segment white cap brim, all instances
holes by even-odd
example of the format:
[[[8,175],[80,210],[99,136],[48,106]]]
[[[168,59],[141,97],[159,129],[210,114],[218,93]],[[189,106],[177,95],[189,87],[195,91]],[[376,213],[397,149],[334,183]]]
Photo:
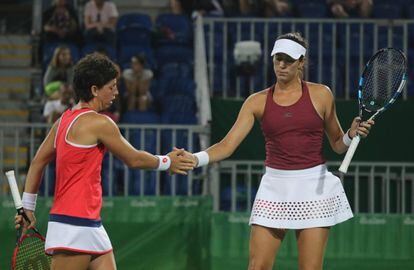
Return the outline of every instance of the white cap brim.
[[[289,39],[280,39],[275,41],[274,46],[271,53],[271,57],[278,53],[283,53],[288,55],[294,59],[296,60],[300,58],[301,56],[305,56],[306,54],[306,48],[294,41]]]

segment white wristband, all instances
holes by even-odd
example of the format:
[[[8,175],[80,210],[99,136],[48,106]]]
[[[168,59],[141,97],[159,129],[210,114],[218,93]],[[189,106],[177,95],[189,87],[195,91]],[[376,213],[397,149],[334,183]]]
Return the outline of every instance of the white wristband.
[[[166,156],[157,155],[157,156],[159,159],[159,164],[157,169],[156,170],[160,171],[164,171],[169,169],[171,164],[171,160],[170,157],[165,155]]]
[[[349,147],[352,141],[352,140],[349,135],[349,128],[348,130],[344,135],[342,139],[344,144],[348,147]]]
[[[196,156],[198,160],[197,168],[203,166],[207,165],[209,162],[209,156],[207,152],[205,151],[201,151],[194,154],[194,156]]]
[[[36,205],[37,194],[35,194],[23,192],[22,201],[23,208],[27,210],[34,211],[35,211]]]

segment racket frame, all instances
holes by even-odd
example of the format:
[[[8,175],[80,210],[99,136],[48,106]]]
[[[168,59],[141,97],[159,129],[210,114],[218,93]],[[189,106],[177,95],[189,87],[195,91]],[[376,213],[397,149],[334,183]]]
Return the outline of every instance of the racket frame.
[[[375,112],[368,109],[364,105],[362,101],[362,88],[364,81],[365,76],[367,72],[367,68],[377,56],[379,54],[387,50],[395,50],[399,52],[403,56],[405,64],[405,72],[403,76],[399,86],[397,90],[393,95],[391,99],[381,108],[376,111],[368,120],[374,120],[378,115],[382,113],[390,107],[396,100],[403,90],[407,81],[407,59],[405,54],[401,50],[394,48],[383,48],[376,52],[368,61],[360,78],[358,86],[358,96],[359,116],[362,120],[363,115],[363,111],[371,113]],[[339,172],[346,174],[351,161],[358,145],[361,139],[358,133],[356,136],[354,136],[345,156],[339,168]]]

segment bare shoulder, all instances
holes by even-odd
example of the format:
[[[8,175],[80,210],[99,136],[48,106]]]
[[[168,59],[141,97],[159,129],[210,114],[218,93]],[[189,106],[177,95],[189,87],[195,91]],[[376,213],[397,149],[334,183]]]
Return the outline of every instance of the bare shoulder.
[[[265,106],[268,93],[270,90],[270,88],[257,92],[252,94],[245,100],[243,107],[245,107],[251,112],[252,112],[257,119],[261,119],[262,116],[264,111]]]
[[[306,82],[307,86],[308,86],[309,92],[312,98],[312,99],[316,99],[322,101],[332,101],[333,99],[333,95],[331,89],[327,86],[322,84],[309,82]]]
[[[115,122],[107,116],[96,112],[93,112],[89,113],[83,114],[80,120],[82,121],[82,124],[84,124],[93,130],[102,131],[109,128],[115,128],[116,126]]]
[[[269,90],[271,89],[266,89],[252,94],[246,99],[245,103],[251,104],[256,106],[261,104],[265,102]]]

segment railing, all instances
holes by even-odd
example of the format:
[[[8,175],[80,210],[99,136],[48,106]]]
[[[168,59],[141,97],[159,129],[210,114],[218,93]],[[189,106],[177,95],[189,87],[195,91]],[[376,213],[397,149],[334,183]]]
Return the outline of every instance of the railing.
[[[345,20],[329,19],[277,18],[272,19],[250,18],[204,18],[204,29],[206,37],[206,51],[208,64],[211,95],[221,97],[243,98],[251,93],[264,89],[274,83],[275,79],[272,61],[270,54],[275,38],[281,34],[294,31],[301,32],[310,44],[307,54],[308,65],[304,74],[305,80],[326,84],[331,88],[336,97],[347,99],[354,98],[357,88],[357,84],[364,65],[371,55],[380,48],[387,47],[395,47],[401,49],[411,58],[414,54],[410,41],[414,39],[414,20],[399,20],[349,19]],[[262,57],[259,63],[255,74],[251,76],[238,75],[235,69],[233,51],[235,43],[243,40],[254,40],[260,42],[262,50]],[[409,84],[402,94],[405,100],[414,93],[413,85]]]
[[[171,176],[163,172],[149,171],[130,169],[109,152],[104,159],[102,167],[102,182],[104,195],[110,196],[121,195],[136,195],[140,196],[147,195],[205,195],[207,191],[207,184],[204,180],[206,173],[206,168],[190,171],[188,176],[177,175]],[[50,127],[46,124],[24,123],[0,123],[0,170],[4,172],[14,168],[20,187],[23,187],[26,174],[31,161]],[[199,134],[208,134],[208,128],[200,125],[132,125],[120,124],[120,129],[124,136],[134,147],[155,154],[168,153],[175,146],[192,152],[199,151]],[[46,169],[40,190],[40,194],[47,197],[53,194],[54,184],[55,165],[52,161]],[[2,172],[0,178],[1,195],[8,193],[8,185]]]
[[[346,193],[352,208],[355,213],[399,213],[403,214],[408,213],[414,213],[414,163],[376,162],[352,162],[347,176],[340,176]],[[250,212],[254,198],[264,171],[264,163],[260,161],[221,161],[214,169],[213,177],[211,179],[211,184],[214,196],[214,207],[215,211],[231,211],[233,212],[242,211]],[[331,172],[338,175],[337,168],[339,168],[340,162],[328,162],[327,164]]]

